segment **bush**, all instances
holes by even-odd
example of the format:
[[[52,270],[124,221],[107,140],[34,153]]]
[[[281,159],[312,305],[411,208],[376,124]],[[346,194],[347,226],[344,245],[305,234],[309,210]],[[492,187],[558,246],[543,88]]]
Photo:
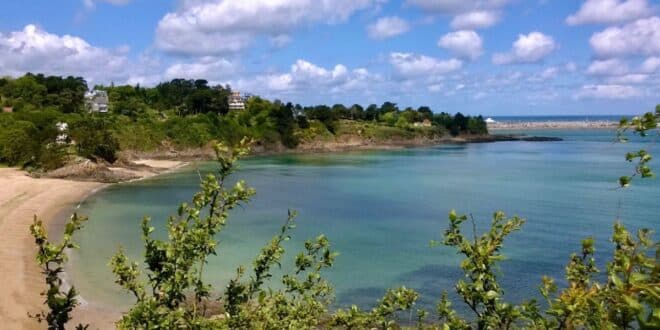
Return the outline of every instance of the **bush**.
[[[12,126],[4,128],[0,132],[0,159],[12,166],[23,166],[36,161],[39,153],[39,141],[35,140],[36,128],[32,123],[24,121],[15,121]]]
[[[112,163],[117,159],[116,155],[119,150],[119,144],[111,132],[112,124],[109,118],[102,116],[90,115],[83,117],[71,125],[71,135],[76,144],[77,150],[79,155],[92,160],[96,160],[101,159],[106,161]]]

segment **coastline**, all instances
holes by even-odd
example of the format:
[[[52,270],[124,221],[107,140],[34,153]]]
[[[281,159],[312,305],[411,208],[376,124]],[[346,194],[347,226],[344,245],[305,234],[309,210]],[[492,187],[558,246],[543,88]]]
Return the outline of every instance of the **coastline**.
[[[12,168],[0,168],[0,185],[7,187],[0,195],[0,229],[5,237],[0,243],[0,278],[8,289],[7,294],[0,298],[0,320],[11,329],[38,329],[43,328],[36,321],[27,317],[28,312],[34,314],[40,311],[43,305],[43,298],[39,295],[45,288],[39,269],[34,260],[34,241],[27,230],[35,214],[46,224],[52,237],[60,238],[63,226],[70,215],[88,197],[116,182],[130,182],[144,179],[176,170],[188,165],[188,160],[207,160],[212,158],[207,149],[200,149],[184,155],[178,153],[150,154],[148,158],[135,154],[130,157],[137,160],[115,167],[101,167],[102,171],[120,172],[117,181],[108,181],[98,182],[98,176],[85,176],[94,172],[85,164],[82,175],[75,172],[76,168],[59,178],[45,177],[35,178],[20,170]],[[514,135],[495,135],[431,138],[378,142],[355,139],[309,144],[293,150],[257,150],[250,156],[266,156],[280,154],[302,154],[329,153],[353,151],[391,150],[447,144],[480,143],[511,141],[554,141],[543,138]],[[91,323],[94,329],[112,328],[119,314],[93,302],[85,301],[83,296],[80,306],[74,310],[72,324]]]
[[[488,123],[488,129],[493,131],[504,130],[532,130],[555,129],[614,129],[618,127],[619,123],[615,121],[605,120],[583,121],[510,121],[492,122]]]
[[[82,201],[109,185],[108,183],[52,178],[33,178],[23,171],[15,168],[0,168],[0,184],[4,189],[0,191],[0,229],[3,238],[0,242],[0,280],[6,289],[5,294],[0,297],[0,319],[4,327],[11,329],[43,329],[43,325],[28,317],[28,313],[35,314],[43,310],[43,298],[40,294],[45,288],[44,281],[35,260],[35,245],[28,229],[36,214],[49,229],[50,237],[60,238],[63,224]],[[92,304],[86,304],[75,310],[73,323],[94,321],[94,328],[110,328],[113,323],[112,317],[103,311],[98,311]],[[140,177],[132,180],[141,180],[181,168],[188,164],[180,161],[162,161],[144,160],[141,164],[151,169],[140,172],[130,172]]]

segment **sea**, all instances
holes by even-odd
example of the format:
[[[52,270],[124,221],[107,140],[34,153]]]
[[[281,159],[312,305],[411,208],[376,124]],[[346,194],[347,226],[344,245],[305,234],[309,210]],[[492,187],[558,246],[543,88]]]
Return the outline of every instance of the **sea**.
[[[660,150],[654,138],[632,138],[629,143],[616,143],[614,131],[609,129],[565,129],[520,132],[531,135],[562,137],[562,142],[507,142],[445,145],[397,150],[255,157],[243,160],[233,180],[241,178],[258,191],[249,204],[231,212],[227,227],[218,236],[218,255],[209,258],[205,276],[219,295],[240,264],[250,268],[261,247],[277,234],[291,208],[298,211],[297,225],[285,247],[284,261],[267,286],[279,288],[281,275],[291,271],[296,254],[302,251],[305,240],[324,234],[330,239],[333,250],[339,252],[334,266],[323,275],[334,285],[334,307],[346,307],[354,304],[364,308],[372,307],[388,288],[404,286],[418,290],[422,294],[417,306],[432,311],[443,291],[454,292],[455,282],[463,277],[459,264],[463,258],[455,249],[442,245],[431,247],[430,241],[442,241],[443,232],[448,226],[447,214],[453,209],[474,219],[477,236],[488,229],[494,212],[500,210],[511,216],[517,215],[527,220],[523,228],[506,239],[502,252],[507,258],[498,265],[497,274],[505,290],[505,299],[515,303],[539,295],[538,288],[543,275],[554,276],[562,286],[565,266],[571,254],[580,250],[580,240],[590,236],[595,239],[597,264],[602,271],[614,248],[610,240],[614,221],[621,221],[632,231],[642,228],[660,229],[660,181],[656,179],[635,179],[629,189],[619,189],[616,178],[633,173],[633,165],[625,161],[624,153],[644,148],[660,156]],[[180,202],[189,201],[199,186],[200,176],[217,168],[213,162],[201,162],[172,173],[141,181],[110,186],[86,199],[77,211],[91,218],[76,238],[81,248],[72,253],[67,276],[86,301],[123,310],[133,300],[116,285],[108,263],[112,255],[121,247],[134,261],[143,258],[140,224],[143,216],[150,216],[158,237],[166,238],[165,226],[169,215],[174,215]],[[465,311],[461,302],[452,294],[457,309]],[[474,227],[470,224],[463,229],[471,237]]]

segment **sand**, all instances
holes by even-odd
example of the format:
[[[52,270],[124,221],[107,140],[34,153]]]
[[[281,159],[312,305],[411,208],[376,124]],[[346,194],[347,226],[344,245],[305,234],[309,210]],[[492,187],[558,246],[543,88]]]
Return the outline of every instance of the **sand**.
[[[28,317],[28,313],[35,314],[42,310],[44,298],[39,294],[45,289],[44,280],[34,259],[36,250],[33,239],[29,233],[29,227],[36,214],[47,226],[53,225],[53,221],[71,209],[87,196],[106,185],[98,182],[86,182],[46,178],[36,179],[29,176],[23,171],[11,168],[0,168],[0,282],[3,288],[0,297],[0,324],[2,329],[44,329],[45,326]],[[134,171],[142,177],[149,177],[167,170],[184,166],[184,162],[174,161],[153,161],[139,161],[141,165],[154,166],[152,171]],[[101,324],[93,323],[90,329],[107,328],[113,323],[105,317],[100,317],[83,305],[76,313],[75,321],[92,321],[99,320]]]

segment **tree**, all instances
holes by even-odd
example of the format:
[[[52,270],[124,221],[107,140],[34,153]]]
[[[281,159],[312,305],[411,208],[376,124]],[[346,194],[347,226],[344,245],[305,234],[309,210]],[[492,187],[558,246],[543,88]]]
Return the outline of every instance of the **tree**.
[[[431,109],[427,106],[420,106],[417,111],[420,113],[423,119],[432,120],[433,116],[433,113]]]
[[[107,118],[103,116],[97,116],[93,114],[82,118],[71,125],[71,135],[76,143],[78,154],[92,160],[103,160],[112,163],[116,160],[116,154],[119,148],[119,145],[111,130],[111,121]]]
[[[68,259],[66,251],[70,249],[74,249],[79,247],[72,241],[73,234],[81,229],[83,223],[88,219],[74,214],[65,226],[62,242],[58,244],[53,243],[48,240],[48,235],[42,222],[35,216],[34,222],[30,227],[30,232],[34,238],[38,249],[36,259],[44,275],[47,288],[42,294],[46,297],[45,303],[50,310],[29,316],[34,318],[40,323],[45,321],[48,325],[48,330],[64,330],[67,322],[71,320],[71,313],[75,307],[79,304],[75,287],[70,287],[67,291],[62,288],[63,283],[61,277],[64,270],[64,265]],[[79,325],[75,328],[80,330],[89,328],[87,326]]]
[[[374,121],[378,119],[379,108],[378,107],[376,104],[370,104],[365,111],[364,119],[370,121]]]

